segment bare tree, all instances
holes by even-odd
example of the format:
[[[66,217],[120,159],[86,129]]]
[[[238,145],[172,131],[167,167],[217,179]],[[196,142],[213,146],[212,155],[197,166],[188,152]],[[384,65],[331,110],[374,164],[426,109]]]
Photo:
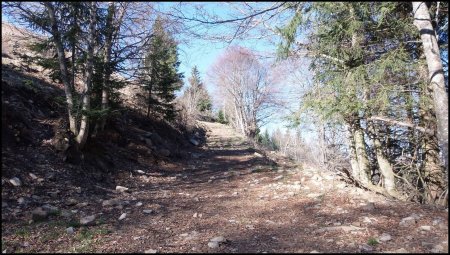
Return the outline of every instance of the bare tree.
[[[231,121],[233,126],[243,134],[253,138],[255,137],[258,131],[258,127],[266,121],[269,116],[269,111],[275,102],[272,93],[274,83],[271,79],[267,68],[260,63],[258,61],[253,53],[247,49],[242,47],[234,46],[227,50],[217,61],[212,67],[209,74],[213,84],[217,87],[218,95],[223,102],[227,114]]]

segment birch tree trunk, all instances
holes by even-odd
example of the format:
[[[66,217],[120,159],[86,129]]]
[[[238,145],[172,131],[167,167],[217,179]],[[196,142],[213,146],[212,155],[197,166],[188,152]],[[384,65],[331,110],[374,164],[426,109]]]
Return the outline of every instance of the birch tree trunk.
[[[43,2],[43,3],[47,10],[49,17],[51,25],[51,29],[53,38],[57,51],[59,64],[61,73],[61,77],[64,87],[68,111],[69,122],[70,130],[73,134],[77,135],[78,133],[75,116],[74,118],[73,113],[73,109],[74,105],[70,82],[69,82],[67,66],[65,59],[65,55],[60,33],[58,27],[55,15],[55,10],[53,6],[50,2]]]
[[[90,109],[90,92],[92,84],[93,66],[93,60],[95,39],[96,7],[96,3],[91,1],[89,32],[88,47],[86,69],[86,80],[83,95],[82,115],[80,127],[80,131],[76,139],[78,143],[80,149],[84,147],[89,133],[89,119],[88,112]]]
[[[428,8],[425,2],[412,2],[414,18],[414,24],[419,30],[423,46],[428,68],[430,86],[433,92],[433,99],[437,122],[437,133],[440,146],[441,149],[446,173],[448,173],[448,95],[445,89],[445,86],[442,63],[440,57],[440,53],[435,31],[432,25]]]

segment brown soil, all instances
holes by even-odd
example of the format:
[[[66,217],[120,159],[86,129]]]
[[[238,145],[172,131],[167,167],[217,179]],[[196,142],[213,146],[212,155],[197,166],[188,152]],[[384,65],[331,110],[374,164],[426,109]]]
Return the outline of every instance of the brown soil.
[[[362,252],[360,245],[366,244],[383,233],[389,233],[393,240],[373,245],[373,252],[388,252],[403,248],[410,252],[430,252],[434,245],[440,244],[446,252],[448,248],[448,213],[444,210],[416,204],[394,201],[354,187],[347,187],[337,176],[302,165],[298,165],[272,153],[262,157],[263,152],[252,149],[249,143],[222,124],[202,122],[207,131],[207,142],[191,156],[195,159],[166,163],[159,167],[149,164],[143,170],[145,174],[136,173],[133,168],[127,169],[130,173],[118,180],[117,185],[128,187],[130,192],[120,193],[104,188],[104,193],[77,194],[75,186],[67,185],[60,193],[90,204],[81,208],[63,204],[69,197],[59,200],[49,198],[47,202],[55,204],[61,209],[79,209],[72,217],[52,216],[48,221],[40,223],[29,223],[29,212],[21,213],[2,221],[2,248],[9,252],[140,252],[152,249],[162,252],[310,252],[314,250],[321,252]],[[97,215],[97,224],[93,226],[76,226],[74,235],[66,234],[65,228],[84,215]],[[420,217],[417,223],[406,227],[399,227],[400,220],[414,213]],[[122,207],[102,207],[102,200],[113,198],[128,202]],[[222,235],[228,240],[215,249],[208,248],[209,239]],[[422,231],[417,228],[424,225],[431,226],[431,231]],[[444,221],[434,226],[432,221],[439,217]],[[122,213],[128,213],[124,221],[117,220]],[[153,214],[143,214],[143,209],[153,209]],[[374,208],[367,207],[367,202],[373,202]],[[136,206],[137,201],[144,204],[140,207]],[[365,216],[369,219],[370,223],[364,221]],[[355,229],[348,231],[346,227]]]

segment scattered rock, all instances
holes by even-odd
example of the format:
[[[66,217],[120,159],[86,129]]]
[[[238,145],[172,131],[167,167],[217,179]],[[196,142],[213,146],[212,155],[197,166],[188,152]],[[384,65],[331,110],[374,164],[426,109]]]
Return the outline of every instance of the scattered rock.
[[[439,245],[435,245],[431,250],[431,252],[436,253],[440,253],[445,252],[445,251],[444,247],[438,244]]]
[[[195,146],[198,146],[199,144],[199,143],[196,139],[192,138],[191,139],[190,137],[189,142]]]
[[[43,209],[50,215],[54,215],[58,213],[59,212],[59,208],[48,204],[46,204],[42,206],[42,210]]]
[[[72,227],[70,227],[66,229],[66,233],[69,234],[73,234],[74,232],[74,228]]]
[[[391,235],[386,233],[383,233],[379,238],[378,236],[378,240],[381,242],[386,242],[392,239]]]
[[[8,206],[7,202],[2,201],[2,208],[8,207]]]
[[[66,205],[71,206],[71,205],[75,205],[79,202],[74,198],[70,198],[66,201]]]
[[[90,215],[92,216],[87,216],[80,219],[80,224],[83,225],[89,225],[93,224],[96,217],[94,216],[96,215]]]
[[[142,202],[138,202],[138,204],[137,202],[135,206],[138,207],[142,206],[144,204]]]
[[[196,218],[197,218],[198,214],[196,213],[194,213],[193,217]]]
[[[12,177],[9,181],[13,186],[17,187],[22,185],[22,184],[19,178],[15,177],[13,179]]]
[[[116,191],[123,192],[124,192],[129,190],[130,189],[122,186],[116,186]]]
[[[431,226],[420,226],[419,228],[420,230],[429,231],[431,230]]]
[[[41,207],[38,207],[32,211],[32,217],[33,221],[41,221],[47,219],[49,215],[49,213]]]
[[[276,181],[279,180],[283,178],[283,175],[280,175],[276,177],[272,180]]]
[[[373,202],[369,202],[360,208],[364,209],[363,210],[371,211],[375,209],[374,203]]]
[[[148,249],[150,250],[145,250],[144,254],[145,253],[149,253],[153,254],[157,253],[157,250],[153,249]]]
[[[307,195],[305,195],[309,198],[317,198],[323,195],[321,194],[315,193],[311,193]]]
[[[87,202],[83,202],[81,203],[76,204],[76,206],[74,207],[81,208],[85,207],[90,204]]]
[[[137,173],[141,174],[145,174],[146,173],[142,170],[136,170]]]
[[[67,218],[71,217],[72,215],[72,213],[70,211],[66,210],[62,210],[61,212],[61,216]]]
[[[254,155],[257,157],[261,158],[264,156],[260,154],[261,153],[255,152],[254,151]]]
[[[118,220],[120,221],[126,218],[127,214],[128,213],[122,213],[119,218]]]
[[[228,241],[222,236],[217,236],[219,237],[215,237],[210,240],[211,242],[215,242],[222,243]]]
[[[401,220],[399,224],[400,226],[405,227],[410,226],[417,223],[416,218],[412,216],[408,216],[410,217],[406,217]]]
[[[34,180],[38,179],[38,177],[34,174],[33,173],[29,173],[29,176]]]
[[[105,200],[102,202],[102,206],[110,206],[119,205],[121,204],[120,200],[116,199],[111,199],[109,200]]]
[[[219,247],[219,243],[218,242],[214,242],[210,241],[212,242],[208,242],[208,247],[209,247],[213,249],[218,248]]]
[[[399,248],[399,249],[392,251],[386,252],[389,253],[408,253],[408,251],[407,250],[403,248]]]
[[[152,210],[143,210],[143,213],[148,214],[150,214],[154,211]]]
[[[314,250],[309,253],[321,253],[318,251]]]
[[[367,244],[361,244],[363,245],[359,245],[359,249],[363,252],[369,252],[373,251],[373,247]]]
[[[21,198],[17,199],[18,204],[24,204],[25,200],[23,197],[19,197]]]

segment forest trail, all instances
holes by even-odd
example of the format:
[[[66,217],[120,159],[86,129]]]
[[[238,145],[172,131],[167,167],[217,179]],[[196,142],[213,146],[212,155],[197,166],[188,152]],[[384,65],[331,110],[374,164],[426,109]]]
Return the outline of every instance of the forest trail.
[[[292,252],[296,253],[331,252],[448,252],[448,213],[444,210],[416,204],[388,200],[381,196],[347,185],[330,172],[320,171],[306,165],[296,164],[285,158],[269,153],[255,151],[248,142],[229,127],[218,123],[198,122],[207,130],[206,143],[190,154],[193,160],[176,163],[165,163],[164,170],[152,168],[150,164],[148,169],[130,169],[130,176],[116,184],[129,188],[126,192],[108,191],[106,195],[94,195],[87,197],[78,197],[76,202],[57,205],[69,209],[52,220],[42,223],[33,223],[21,228],[15,225],[21,222],[8,223],[16,229],[21,229],[28,234],[7,234],[4,247],[9,247],[15,242],[15,251],[64,252],[159,252]],[[90,226],[74,225],[74,233],[66,228],[75,220],[95,214],[95,223]]]

